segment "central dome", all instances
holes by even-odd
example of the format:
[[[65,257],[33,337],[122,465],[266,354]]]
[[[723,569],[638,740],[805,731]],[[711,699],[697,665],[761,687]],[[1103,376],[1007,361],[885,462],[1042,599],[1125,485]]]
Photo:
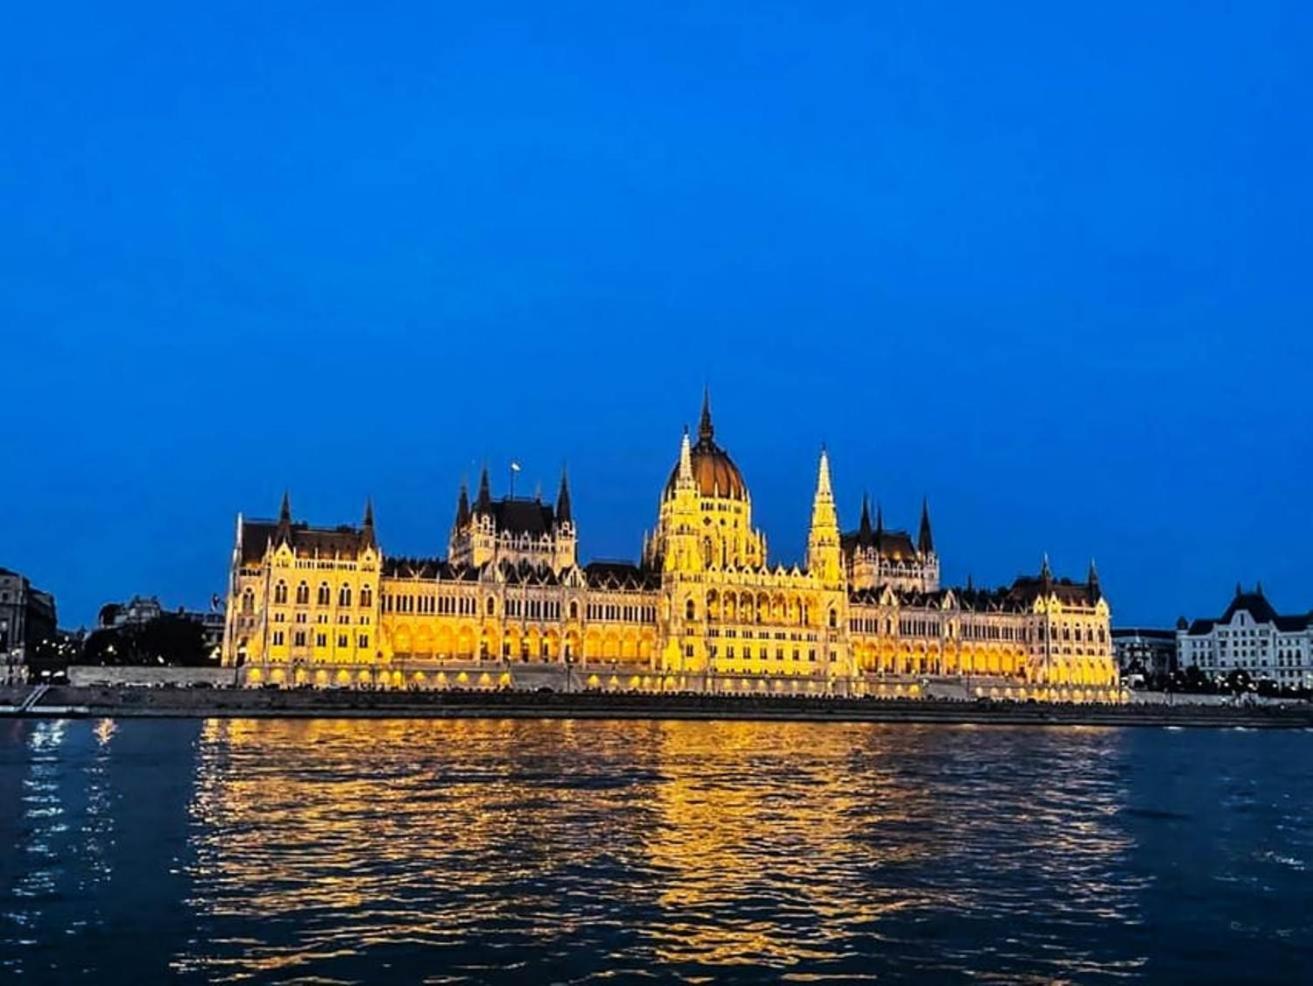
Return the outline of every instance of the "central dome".
[[[702,496],[747,500],[747,489],[741,473],[726,451],[714,443],[714,428],[710,419],[709,400],[704,399],[699,430],[699,441],[690,448],[690,459],[693,476]],[[672,494],[678,478],[679,466],[677,462],[670,475],[665,490],[667,495]]]

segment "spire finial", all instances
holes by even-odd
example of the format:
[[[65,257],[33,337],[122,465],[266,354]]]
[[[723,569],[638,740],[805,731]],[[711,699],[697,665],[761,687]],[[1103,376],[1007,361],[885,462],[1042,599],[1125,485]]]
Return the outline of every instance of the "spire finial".
[[[704,396],[701,413],[699,428],[699,440],[709,442],[714,438],[714,428],[712,421],[710,408],[709,387],[704,387]]]
[[[372,503],[372,497],[367,497],[364,512],[362,526],[365,528],[373,528],[374,524],[374,515]]]
[[[923,500],[918,541],[918,549],[922,555],[932,554],[934,550],[930,519],[928,509],[928,498],[923,496]]]
[[[866,493],[863,494],[859,528],[859,541],[865,544],[870,542],[872,531],[869,506],[869,495]]]
[[[290,524],[292,518],[290,504],[290,495],[289,491],[285,489],[281,503],[279,517],[279,522],[285,524]]]
[[[832,492],[828,453],[824,444],[822,442],[820,453],[818,473],[817,494],[832,496]]]
[[[558,523],[572,522],[572,512],[570,495],[569,491],[567,470],[563,464],[556,506],[556,518]]]
[[[691,461],[691,450],[689,430],[686,425],[681,441],[678,477],[680,481],[692,482],[693,476]]]
[[[1044,551],[1041,572],[1041,579],[1049,583],[1052,579],[1052,571],[1050,566],[1049,555]]]
[[[486,461],[482,468],[476,507],[481,511],[490,510],[491,505],[490,479]]]
[[[455,523],[455,527],[457,531],[463,529],[467,524],[470,518],[470,508],[466,481],[462,478],[459,489],[458,502]]]

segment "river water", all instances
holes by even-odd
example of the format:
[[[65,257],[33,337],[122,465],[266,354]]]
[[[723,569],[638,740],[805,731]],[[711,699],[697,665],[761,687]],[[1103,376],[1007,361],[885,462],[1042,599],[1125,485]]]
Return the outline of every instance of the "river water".
[[[936,982],[1308,982],[1313,975],[1313,734],[1301,732],[657,722],[316,720],[0,721],[0,983],[296,982],[300,983],[913,981]]]

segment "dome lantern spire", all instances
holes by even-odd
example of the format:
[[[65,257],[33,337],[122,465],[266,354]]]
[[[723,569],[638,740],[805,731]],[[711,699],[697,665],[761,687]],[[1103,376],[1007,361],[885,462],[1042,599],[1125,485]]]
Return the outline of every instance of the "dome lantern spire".
[[[698,433],[700,442],[711,443],[714,438],[714,428],[711,417],[709,395],[709,387],[705,387],[704,392],[704,398],[701,413]]]

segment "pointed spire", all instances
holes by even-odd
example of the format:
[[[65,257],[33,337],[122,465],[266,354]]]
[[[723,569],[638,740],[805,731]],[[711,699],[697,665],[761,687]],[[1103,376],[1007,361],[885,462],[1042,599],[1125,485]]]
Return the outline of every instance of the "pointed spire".
[[[482,467],[478,494],[475,506],[477,512],[485,512],[490,511],[492,501],[490,489],[490,482],[488,469],[486,463]]]
[[[1089,592],[1092,598],[1096,600],[1102,596],[1101,585],[1095,561],[1091,557],[1087,577],[1087,581]]]
[[[366,539],[367,543],[372,545],[376,541],[374,525],[374,514],[372,504],[372,498],[367,497],[363,515],[362,528],[362,534]]]
[[[827,449],[822,445],[819,462],[817,483],[814,497],[808,541],[807,568],[827,582],[832,582],[842,578],[839,525],[833,496]]]
[[[884,533],[884,526],[883,519],[882,506],[877,500],[876,519],[876,526],[875,535],[878,541]]]
[[[704,389],[704,398],[702,406],[699,428],[699,440],[705,442],[711,442],[714,437],[714,428],[711,417],[709,397],[709,386]]]
[[[680,453],[678,477],[680,481],[693,482],[693,475],[691,461],[691,449],[689,432],[686,425],[682,438]]]
[[[279,519],[280,524],[290,524],[292,520],[289,491],[285,490],[282,499],[280,508]]]
[[[871,543],[872,533],[872,529],[869,506],[869,496],[864,493],[862,501],[861,515],[859,525],[858,538],[860,543],[865,545]]]
[[[567,471],[563,465],[556,506],[556,519],[559,524],[572,522],[572,512]]]
[[[468,523],[470,519],[470,507],[466,482],[462,479],[459,489],[458,503],[454,527],[458,531],[464,528]]]
[[[973,577],[971,573],[968,573],[966,584],[966,592],[974,592],[974,588]]]
[[[934,547],[928,508],[928,498],[923,498],[923,502],[918,540],[918,550],[923,555],[928,555],[934,553]]]
[[[1260,597],[1264,595],[1263,586],[1261,580],[1256,582],[1255,589],[1255,593]]]
[[[1043,559],[1040,577],[1046,586],[1051,584],[1053,577],[1048,554],[1046,551],[1043,555]]]

